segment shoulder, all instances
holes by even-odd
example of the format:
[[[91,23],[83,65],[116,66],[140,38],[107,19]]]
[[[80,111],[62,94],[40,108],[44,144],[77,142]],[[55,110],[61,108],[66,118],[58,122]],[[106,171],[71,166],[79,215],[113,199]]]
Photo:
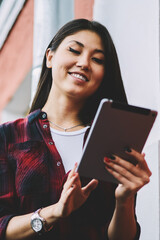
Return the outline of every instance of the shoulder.
[[[27,117],[17,119],[13,121],[9,121],[2,124],[0,124],[0,129],[10,127],[15,127],[20,125],[24,125],[28,123],[32,123],[37,117],[40,113],[42,111],[39,109],[37,110],[36,110],[33,112],[32,112],[26,116]]]
[[[13,138],[15,142],[15,138],[21,138],[22,134],[24,138],[24,136],[26,133],[27,129],[29,129],[29,125],[33,125],[32,124],[39,114],[40,114],[41,110],[40,109],[31,113],[27,116],[23,118],[15,119],[17,120],[7,122],[0,125],[0,142],[5,139],[9,139],[11,140]]]

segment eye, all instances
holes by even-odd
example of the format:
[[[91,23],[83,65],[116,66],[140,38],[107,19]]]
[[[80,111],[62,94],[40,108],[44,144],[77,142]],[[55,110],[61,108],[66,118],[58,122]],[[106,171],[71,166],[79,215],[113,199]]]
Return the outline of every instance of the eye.
[[[76,54],[80,54],[80,52],[70,47],[69,46],[69,51],[70,51]]]
[[[95,58],[92,58],[92,60],[99,64],[104,64],[104,60],[97,58],[93,57]]]

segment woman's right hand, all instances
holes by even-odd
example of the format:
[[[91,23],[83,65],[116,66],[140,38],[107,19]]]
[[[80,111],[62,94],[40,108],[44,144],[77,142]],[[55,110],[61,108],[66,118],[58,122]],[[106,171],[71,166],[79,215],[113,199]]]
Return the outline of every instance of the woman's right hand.
[[[55,204],[42,208],[40,212],[40,216],[45,219],[48,226],[48,228],[52,226],[58,220],[63,217],[67,216],[73,211],[80,207],[87,199],[92,191],[97,187],[98,181],[93,179],[86,186],[82,187],[81,186],[80,177],[79,179],[79,175],[76,171],[77,165],[76,163],[74,167],[69,174],[67,179],[63,187],[63,189],[59,201]],[[33,213],[13,217],[9,222],[6,231],[6,238],[4,238],[8,240],[12,240],[16,239],[18,240],[25,239],[31,239],[35,234],[35,232],[31,229],[30,220],[31,222],[31,217]]]
[[[79,176],[79,175],[76,171],[77,166],[77,162],[74,167],[70,172],[66,181],[63,187],[63,188],[60,199],[56,205],[54,209],[54,216],[58,218],[65,217],[69,215],[72,212],[80,207],[87,199],[92,191],[96,188],[98,184],[98,180],[92,179],[87,185],[83,187],[81,187],[81,182]]]

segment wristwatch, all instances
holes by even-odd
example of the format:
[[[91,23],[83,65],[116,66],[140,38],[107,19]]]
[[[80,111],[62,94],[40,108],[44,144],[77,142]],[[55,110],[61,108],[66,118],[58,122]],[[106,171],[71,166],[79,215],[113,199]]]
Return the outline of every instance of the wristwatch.
[[[53,227],[52,225],[50,228],[47,228],[47,224],[45,219],[40,216],[39,214],[42,208],[41,208],[37,210],[36,210],[31,217],[31,226],[34,232],[35,232],[40,235],[43,233],[50,231]]]

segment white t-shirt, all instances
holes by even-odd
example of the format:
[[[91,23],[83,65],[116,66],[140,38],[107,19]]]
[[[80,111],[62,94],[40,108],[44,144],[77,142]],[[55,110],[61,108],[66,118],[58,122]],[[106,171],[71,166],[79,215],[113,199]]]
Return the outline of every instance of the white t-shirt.
[[[73,169],[75,162],[77,162],[79,163],[82,153],[82,152],[84,137],[86,130],[90,127],[88,126],[86,127],[81,129],[77,131],[68,132],[64,132],[56,130],[50,127],[52,138],[59,153],[62,159],[66,174],[69,170]]]

